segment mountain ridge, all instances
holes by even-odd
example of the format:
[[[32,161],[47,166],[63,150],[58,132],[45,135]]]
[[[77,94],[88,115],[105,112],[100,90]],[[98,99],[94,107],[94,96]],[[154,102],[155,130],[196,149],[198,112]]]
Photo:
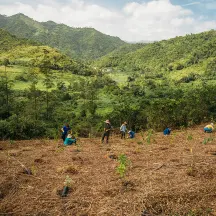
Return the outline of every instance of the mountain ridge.
[[[101,33],[93,28],[78,28],[70,27],[64,24],[58,24],[52,21],[43,22],[39,22],[34,20],[23,14],[16,14],[8,17],[0,14],[0,28],[4,29],[17,36],[17,37],[30,39],[52,47],[60,50],[64,53],[74,58],[87,59],[87,60],[99,58],[127,43],[118,38]]]
[[[216,57],[216,30],[209,30],[211,31],[204,32],[197,34],[192,34],[178,37],[148,44],[142,47],[138,47],[138,49],[130,50],[121,53],[114,51],[94,62],[96,63],[94,64],[101,68],[111,67],[115,67],[127,70],[129,69],[133,71],[143,71],[143,73],[158,73],[162,71],[180,71],[184,68],[187,68],[193,65],[197,65],[208,59],[212,57]]]

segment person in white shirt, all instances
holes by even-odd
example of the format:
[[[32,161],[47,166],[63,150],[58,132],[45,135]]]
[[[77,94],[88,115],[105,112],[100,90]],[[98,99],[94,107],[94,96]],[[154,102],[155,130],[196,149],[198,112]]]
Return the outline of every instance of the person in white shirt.
[[[121,137],[121,139],[125,139],[125,135],[127,130],[126,126],[127,124],[127,122],[125,122],[121,125],[120,129]]]

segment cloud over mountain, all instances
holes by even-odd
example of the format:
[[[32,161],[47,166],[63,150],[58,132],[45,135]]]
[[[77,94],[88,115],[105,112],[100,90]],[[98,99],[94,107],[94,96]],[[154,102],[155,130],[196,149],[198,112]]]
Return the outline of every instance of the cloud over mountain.
[[[154,0],[142,3],[132,2],[126,4],[120,9],[112,9],[93,3],[88,3],[82,0],[74,0],[61,2],[59,1],[52,1],[50,0],[43,3],[42,1],[38,0],[31,4],[24,0],[21,2],[10,1],[0,6],[0,14],[12,15],[18,13],[23,13],[32,18],[39,21],[43,21],[52,20],[58,23],[63,23],[70,26],[79,27],[92,27],[102,32],[110,35],[117,36],[124,40],[129,41],[154,40],[159,40],[186,34],[189,33],[195,33],[215,28],[216,24],[216,20],[206,20],[201,16],[197,17],[191,10],[179,5],[173,5],[170,0]]]

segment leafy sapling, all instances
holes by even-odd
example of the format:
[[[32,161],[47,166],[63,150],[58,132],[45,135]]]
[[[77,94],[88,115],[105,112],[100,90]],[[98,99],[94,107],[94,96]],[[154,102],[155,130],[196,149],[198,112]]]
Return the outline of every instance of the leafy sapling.
[[[193,136],[191,134],[187,136],[187,140],[189,141],[193,139]]]
[[[208,143],[213,141],[214,140],[213,137],[207,137],[209,138],[204,138],[203,142],[201,143],[205,145]]]
[[[69,191],[70,186],[71,188],[72,179],[67,175],[64,182],[64,187],[62,193],[61,197],[62,195],[62,197],[66,197]]]
[[[150,144],[152,140],[152,138],[154,131],[151,129],[150,128],[147,132],[147,134],[146,138],[147,144]]]
[[[118,174],[119,174],[122,179],[124,178],[128,167],[131,163],[131,162],[127,157],[125,154],[120,154],[120,156],[118,158],[119,165],[118,166],[116,169]]]

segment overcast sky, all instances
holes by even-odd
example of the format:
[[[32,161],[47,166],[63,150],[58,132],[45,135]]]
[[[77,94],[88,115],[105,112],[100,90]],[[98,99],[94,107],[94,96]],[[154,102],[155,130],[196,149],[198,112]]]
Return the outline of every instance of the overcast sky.
[[[191,33],[196,33],[212,29],[216,29],[216,0],[45,0],[36,0],[32,1],[26,0],[0,0],[0,14],[9,16],[18,13],[22,13],[38,21],[46,21],[51,20],[57,23],[63,23],[69,26],[76,27],[92,27],[106,34],[117,36],[126,41],[132,42],[139,41],[149,41],[160,40]]]

